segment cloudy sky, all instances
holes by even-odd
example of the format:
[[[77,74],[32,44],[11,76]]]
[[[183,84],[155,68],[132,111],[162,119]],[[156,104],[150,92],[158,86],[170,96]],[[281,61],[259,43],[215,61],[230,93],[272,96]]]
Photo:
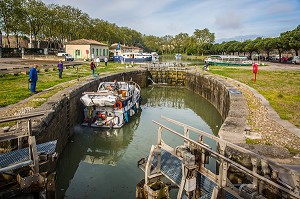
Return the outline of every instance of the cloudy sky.
[[[300,23],[300,0],[42,0],[44,3],[49,4],[53,3],[61,5],[69,5],[79,9],[86,13],[92,18],[99,18],[118,25],[136,30],[146,35],[152,35],[159,36],[172,35],[174,36],[180,33],[187,33],[191,36],[196,29],[201,29],[208,28],[216,37],[216,42],[235,39],[240,41],[248,38],[253,39],[258,36],[267,37],[279,36],[280,33],[296,28]]]

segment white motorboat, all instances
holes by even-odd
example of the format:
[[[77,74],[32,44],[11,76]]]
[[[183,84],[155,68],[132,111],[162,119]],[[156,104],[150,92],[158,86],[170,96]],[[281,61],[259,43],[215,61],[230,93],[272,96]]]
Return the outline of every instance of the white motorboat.
[[[123,53],[119,55],[115,55],[113,58],[115,62],[141,62],[150,61],[152,60],[152,56],[151,54],[143,53],[131,53],[127,52],[129,53]]]
[[[112,128],[121,128],[125,123],[129,122],[130,117],[135,114],[138,110],[140,106],[141,101],[140,86],[136,83],[132,81],[126,82],[100,82],[97,92],[84,92],[82,97],[80,99],[84,106],[84,121],[82,125],[91,127]]]

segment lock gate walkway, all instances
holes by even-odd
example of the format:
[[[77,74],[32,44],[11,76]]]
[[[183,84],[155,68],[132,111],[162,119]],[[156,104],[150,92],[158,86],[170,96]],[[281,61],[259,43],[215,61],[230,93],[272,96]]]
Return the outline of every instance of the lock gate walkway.
[[[137,187],[136,198],[166,198],[170,198],[164,187],[164,192],[156,187],[153,189],[153,183],[169,181],[178,187],[178,191],[177,198],[229,198],[227,199],[236,198],[300,198],[299,192],[300,184],[300,173],[295,168],[291,168],[278,164],[259,155],[207,133],[172,119],[161,116],[163,119],[169,122],[183,127],[183,134],[179,133],[166,126],[155,121],[152,121],[159,126],[158,131],[158,141],[156,145],[152,145],[149,155],[138,162],[138,166],[145,172],[145,177],[143,186]],[[246,154],[244,157],[251,159],[251,168],[246,167],[234,160],[227,152],[228,148]],[[168,145],[162,138],[162,133],[171,133],[183,139],[183,145],[174,148]],[[234,184],[229,176],[230,172],[242,174],[245,178],[242,184]],[[212,150],[210,146],[204,143],[205,139],[210,139],[215,141],[218,145],[218,151]],[[210,171],[206,166],[213,158],[217,162],[217,172]],[[199,134],[199,140],[196,141],[189,138],[190,133],[194,133]]]
[[[31,114],[9,117],[0,119],[0,124],[7,124],[14,126],[10,128],[4,128],[6,130],[0,134],[0,143],[7,148],[12,148],[10,150],[0,153],[0,198],[8,198],[26,193],[46,193],[48,196],[55,193],[55,187],[54,178],[55,174],[51,173],[55,166],[58,155],[56,152],[57,140],[54,140],[43,143],[37,144],[32,132],[32,118],[40,117],[46,114],[48,112],[36,112]]]

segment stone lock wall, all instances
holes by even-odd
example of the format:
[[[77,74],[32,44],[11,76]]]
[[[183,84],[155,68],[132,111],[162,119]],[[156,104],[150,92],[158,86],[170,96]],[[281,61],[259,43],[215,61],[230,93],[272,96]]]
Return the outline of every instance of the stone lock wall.
[[[248,111],[248,107],[245,99],[241,92],[234,86],[230,84],[224,80],[214,75],[195,73],[187,72],[186,77],[185,84],[187,88],[200,95],[209,101],[219,112],[224,120],[224,122],[220,129],[218,133],[219,137],[225,140],[229,141],[233,143],[245,143],[245,138],[243,134],[247,123]]]
[[[68,139],[74,132],[74,126],[79,125],[83,119],[83,106],[80,100],[83,92],[88,91],[96,91],[98,86],[101,81],[112,81],[116,79],[119,81],[125,81],[132,80],[138,83],[142,88],[148,86],[148,78],[150,74],[148,71],[134,71],[132,72],[120,73],[102,77],[98,79],[92,78],[83,82],[78,83],[73,86],[61,91],[50,98],[40,107],[40,111],[45,110],[52,111],[42,118],[40,118],[41,122],[36,121],[33,125],[34,134],[36,135],[38,142],[45,142],[51,140],[58,140],[58,146],[57,151],[61,152],[68,141]],[[188,72],[185,75],[184,85],[189,89],[205,98],[214,105],[224,119],[224,122],[219,132],[219,136],[224,139],[236,143],[244,143],[245,139],[242,133],[245,129],[248,112],[246,101],[241,93],[238,89],[224,80],[212,75]]]
[[[137,83],[142,87],[147,87],[147,72],[143,71],[133,71],[135,72],[120,73],[111,75],[96,79],[93,78],[89,80],[76,84],[59,92],[48,99],[47,102],[37,109],[36,111],[50,111],[42,118],[37,118],[33,123],[33,133],[36,137],[39,144],[40,143],[52,140],[58,140],[57,149],[56,151],[60,153],[68,141],[69,137],[74,133],[74,126],[76,129],[76,125],[80,125],[83,119],[83,110],[84,108],[80,100],[83,92],[90,91],[96,91],[100,82],[105,81],[113,81],[115,78],[119,81],[125,81],[132,80]]]
[[[183,71],[169,70],[171,71],[165,70],[150,70],[149,73],[149,77],[156,83],[167,83],[174,86],[179,85],[183,86],[184,84],[184,80],[186,79],[185,74],[186,76],[186,71],[181,70]]]

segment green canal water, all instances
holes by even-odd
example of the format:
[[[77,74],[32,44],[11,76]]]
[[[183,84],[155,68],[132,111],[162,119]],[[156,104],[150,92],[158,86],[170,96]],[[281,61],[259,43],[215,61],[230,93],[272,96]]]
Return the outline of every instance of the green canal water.
[[[144,172],[137,167],[137,163],[141,158],[146,157],[149,153],[151,145],[156,144],[157,138],[158,126],[151,121],[153,120],[161,123],[183,134],[183,129],[162,119],[161,116],[165,116],[172,119],[176,120],[212,134],[217,133],[223,121],[217,110],[208,102],[203,98],[184,88],[164,87],[149,87],[142,89],[142,96],[143,100],[139,113],[130,118],[130,122],[125,125],[120,129],[115,129],[107,130],[86,128],[79,125],[74,127],[75,131],[74,135],[60,156],[57,167],[57,175],[56,184],[57,198],[93,198],[98,199],[110,198],[117,199],[121,198],[128,199],[135,198],[135,188],[137,183],[144,178]],[[164,130],[163,137],[165,142],[172,146],[182,145],[183,141],[172,134]],[[210,169],[215,170],[215,162],[211,161],[209,165]],[[190,137],[197,140],[196,133],[190,133]],[[214,149],[216,145],[208,140],[206,143],[210,144]]]

